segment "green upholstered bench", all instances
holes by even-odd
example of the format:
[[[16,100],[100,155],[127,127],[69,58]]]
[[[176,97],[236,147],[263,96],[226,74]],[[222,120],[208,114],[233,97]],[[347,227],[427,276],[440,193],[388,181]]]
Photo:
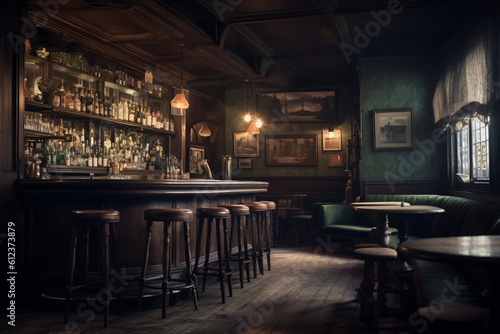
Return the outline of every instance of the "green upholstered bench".
[[[445,213],[440,215],[426,215],[421,217],[422,221],[410,227],[410,238],[439,237],[469,235],[477,235],[500,234],[500,205],[492,203],[487,203],[454,196],[420,194],[416,195],[390,195],[374,194],[365,196],[364,201],[404,201],[414,205],[432,205],[445,209]],[[459,266],[421,260],[413,260],[412,264],[414,268],[414,281],[416,285],[417,299],[419,306],[425,307],[437,302],[448,303],[452,305],[485,306],[485,301],[481,294],[487,283],[487,273],[476,267]],[[368,235],[367,217],[357,216],[349,206],[334,205],[336,206],[325,205],[320,209],[319,223],[322,227],[321,231],[334,236],[348,238],[357,238]],[[391,240],[391,247],[397,246],[398,240]],[[443,290],[454,294],[443,297]]]

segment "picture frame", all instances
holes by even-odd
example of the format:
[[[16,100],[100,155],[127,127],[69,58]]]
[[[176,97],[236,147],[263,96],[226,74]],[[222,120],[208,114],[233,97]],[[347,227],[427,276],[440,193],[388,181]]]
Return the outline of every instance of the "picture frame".
[[[325,151],[337,151],[342,150],[342,134],[341,129],[337,128],[339,129],[333,129],[333,137],[330,138],[330,131],[328,130],[322,130],[322,150]]]
[[[374,151],[401,150],[410,150],[414,149],[414,108],[401,108],[399,109],[395,109],[373,110],[373,135]]]
[[[322,122],[326,121],[333,122],[337,120],[336,95],[336,91],[330,90],[328,91],[315,91],[293,92],[277,92],[259,93],[257,96],[257,108],[260,115],[270,115],[268,121],[273,122]]]
[[[241,169],[252,169],[253,165],[252,167],[253,162],[252,158],[239,158],[238,161],[238,168]]]
[[[198,159],[205,159],[205,148],[201,146],[191,145],[189,147],[189,173],[194,174],[200,174],[199,169],[198,171],[197,163]]]
[[[344,166],[343,155],[339,154],[335,155],[328,155],[328,166],[331,167],[342,167]]]
[[[265,156],[266,166],[317,166],[318,162],[318,150],[317,135],[313,134],[307,135],[284,135],[266,136],[265,142],[266,146],[266,151]]]
[[[238,158],[251,157],[260,157],[260,139],[259,134],[250,133],[244,132],[233,132],[233,156]]]

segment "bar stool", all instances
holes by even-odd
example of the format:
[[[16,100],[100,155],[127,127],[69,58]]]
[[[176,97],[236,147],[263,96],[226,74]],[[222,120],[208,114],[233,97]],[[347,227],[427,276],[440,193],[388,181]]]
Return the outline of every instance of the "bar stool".
[[[198,274],[198,267],[201,250],[201,242],[205,221],[207,221],[207,229],[205,247],[205,259],[202,272],[203,274],[203,280],[202,291],[205,291],[207,276],[213,276],[218,277],[220,285],[222,303],[225,303],[225,290],[224,283],[227,281],[229,296],[232,296],[231,270],[230,265],[228,234],[227,220],[230,218],[230,212],[227,208],[219,207],[209,207],[207,208],[198,208],[197,212],[198,230],[196,248],[195,273]],[[210,261],[211,237],[213,222],[216,226],[217,250],[218,262],[217,267],[210,267],[209,263]]]
[[[190,223],[193,217],[191,209],[148,209],[144,211],[144,218],[147,222],[146,225],[147,237],[141,276],[139,281],[138,304],[140,310],[143,295],[144,287],[162,290],[162,318],[166,318],[166,302],[167,290],[171,295],[174,291],[185,290],[193,294],[193,298],[195,309],[198,309],[198,301],[196,287],[196,276],[193,274],[191,264],[190,237]],[[169,277],[171,264],[170,241],[172,230],[172,224],[176,224],[180,225],[182,222],[183,228],[183,232],[185,247],[185,256],[186,270],[183,278],[173,279]],[[152,227],[154,221],[163,222],[164,235],[163,246],[162,275],[150,277],[146,278],[151,239]],[[146,285],[148,281],[160,280],[161,278],[161,287],[150,285]]]
[[[230,211],[231,217],[231,224],[229,242],[229,250],[232,251],[234,236],[236,233],[237,243],[237,254],[230,254],[230,260],[238,262],[239,269],[240,285],[242,289],[244,286],[244,281],[243,266],[245,265],[248,284],[250,281],[250,262],[248,248],[246,225],[246,217],[250,214],[250,210],[247,206],[238,204],[233,204],[229,205],[224,205],[218,206],[226,208]]]
[[[374,321],[374,314],[373,309],[375,305],[375,302],[373,298],[375,270],[375,262],[378,262],[378,271],[377,304],[380,310],[384,309],[387,301],[386,293],[387,274],[387,263],[397,259],[397,251],[393,249],[385,247],[375,247],[371,248],[359,248],[353,250],[353,255],[358,258],[364,260],[363,280],[361,284],[360,303],[360,319],[363,324],[368,327],[371,327]]]
[[[252,254],[252,262],[253,266],[254,278],[257,278],[257,263],[259,267],[259,271],[262,275],[264,274],[263,265],[263,245],[262,234],[263,226],[265,219],[265,214],[267,210],[267,205],[263,203],[257,202],[246,202],[242,203],[239,203],[249,207],[250,211],[249,228],[251,234]]]
[[[265,215],[265,219],[263,227],[263,242],[265,246],[262,251],[267,254],[267,258],[268,270],[271,271],[271,234],[273,223],[274,225],[273,218],[274,214],[273,211],[276,210],[276,203],[272,201],[260,201],[260,203],[264,203],[267,207]]]
[[[100,273],[103,281],[103,285],[97,294],[97,298],[104,298],[101,303],[104,307],[104,326],[108,328],[109,320],[109,309],[112,296],[110,291],[109,280],[110,265],[109,260],[109,244],[110,230],[113,237],[115,237],[113,223],[119,222],[120,218],[119,211],[113,210],[76,210],[72,212],[74,219],[74,223],[71,235],[68,266],[67,291],[65,311],[64,319],[64,323],[68,323],[69,314],[71,306],[71,301],[76,289],[84,288],[85,295],[89,286],[88,274],[89,262],[89,247],[88,249],[90,227],[94,224],[101,235],[101,254],[97,254],[97,263],[100,263]],[[78,235],[80,232],[84,232],[83,243],[84,264],[83,281],[80,285],[74,286],[74,274],[76,262],[76,254]]]

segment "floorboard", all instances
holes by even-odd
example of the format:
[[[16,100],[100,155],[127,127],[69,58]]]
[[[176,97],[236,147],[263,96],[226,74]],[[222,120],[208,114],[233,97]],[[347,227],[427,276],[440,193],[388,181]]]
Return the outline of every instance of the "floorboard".
[[[205,292],[201,292],[201,278],[199,284],[199,310],[195,310],[191,298],[179,300],[167,309],[167,318],[161,319],[161,300],[157,297],[145,298],[142,309],[138,311],[132,302],[126,304],[122,314],[113,302],[109,328],[102,328],[102,315],[89,310],[77,313],[73,312],[70,317],[72,324],[66,327],[63,323],[62,305],[51,304],[44,308],[17,311],[15,329],[2,322],[0,332],[5,334],[18,333],[28,334],[91,333],[107,334],[122,333],[156,334],[161,333],[210,333],[230,334],[263,333],[267,334],[320,333],[350,334],[369,333],[360,328],[358,321],[359,305],[356,300],[358,288],[361,282],[363,262],[346,254],[323,252],[318,246],[291,248],[272,248],[272,270],[268,272],[266,261],[264,274],[254,279],[252,274],[251,283],[245,282],[244,288],[240,287],[237,266],[232,278],[233,286],[233,297],[226,296],[226,303],[222,305],[218,283],[215,278],[209,278]]]

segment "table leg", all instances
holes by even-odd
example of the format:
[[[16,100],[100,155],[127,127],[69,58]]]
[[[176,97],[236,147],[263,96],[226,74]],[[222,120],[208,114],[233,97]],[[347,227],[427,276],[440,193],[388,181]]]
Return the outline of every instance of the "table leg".
[[[377,226],[377,243],[385,247],[388,247],[390,243],[389,222],[388,218],[388,214],[379,214],[377,218],[378,219]]]
[[[396,268],[396,273],[400,288],[401,314],[401,319],[408,319],[408,318],[414,310],[416,304],[415,291],[413,284],[413,269],[406,259],[398,253]],[[405,217],[399,217],[397,224],[398,228],[398,234],[399,244],[400,244],[408,239],[409,221],[410,218],[405,215]]]

